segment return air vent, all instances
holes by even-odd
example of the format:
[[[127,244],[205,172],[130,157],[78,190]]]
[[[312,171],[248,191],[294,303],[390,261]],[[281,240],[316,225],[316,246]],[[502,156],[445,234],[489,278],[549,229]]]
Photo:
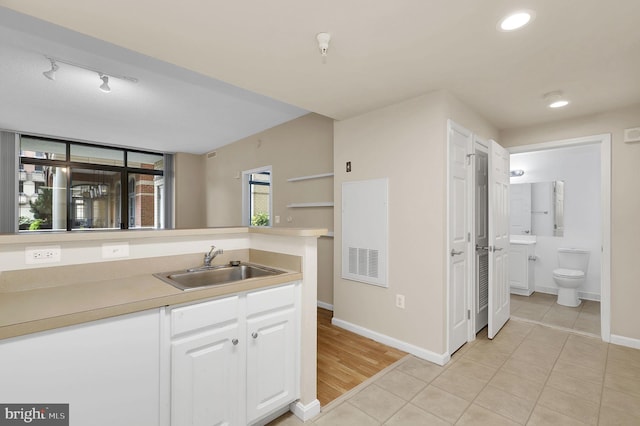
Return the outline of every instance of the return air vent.
[[[207,153],[207,159],[210,159],[216,157],[217,153],[216,151],[212,151],[212,152]]]
[[[342,277],[346,279],[387,287],[388,217],[388,179],[376,179],[364,181],[345,182],[342,186]]]
[[[358,248],[349,247],[349,262],[348,266],[349,274],[358,275],[364,277],[379,278],[379,251],[374,249]]]

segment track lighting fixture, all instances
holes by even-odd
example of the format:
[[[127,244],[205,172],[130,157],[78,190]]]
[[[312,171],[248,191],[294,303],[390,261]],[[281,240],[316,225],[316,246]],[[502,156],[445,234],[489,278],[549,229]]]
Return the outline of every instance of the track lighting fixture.
[[[109,79],[114,78],[135,83],[139,82],[137,78],[102,72],[101,70],[60,59],[47,56],[44,56],[51,62],[51,69],[42,73],[48,80],[55,80],[56,76],[56,72],[60,69],[58,63],[62,63],[67,65],[97,73],[102,83],[99,87],[100,90],[107,93],[111,91],[111,87],[109,85]]]
[[[109,82],[109,78],[108,76],[103,74],[99,74],[99,76],[103,83],[99,86],[99,89],[104,92],[107,93],[111,91],[111,89],[108,83]]]
[[[43,72],[43,74],[47,79],[51,80],[55,80],[55,76],[56,72],[59,68],[54,58],[48,58],[50,61],[51,65],[51,69],[47,71]]]

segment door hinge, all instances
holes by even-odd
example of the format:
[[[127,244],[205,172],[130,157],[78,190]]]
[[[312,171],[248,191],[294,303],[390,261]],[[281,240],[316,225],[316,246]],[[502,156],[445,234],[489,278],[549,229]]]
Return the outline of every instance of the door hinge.
[[[469,242],[471,241],[470,232],[468,232],[467,237],[467,241]]]
[[[468,312],[468,320],[472,319],[471,318],[471,310],[466,311]]]

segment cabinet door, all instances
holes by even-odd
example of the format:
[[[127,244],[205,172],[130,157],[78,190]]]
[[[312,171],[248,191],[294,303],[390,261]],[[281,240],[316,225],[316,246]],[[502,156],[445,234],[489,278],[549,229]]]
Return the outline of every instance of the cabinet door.
[[[528,255],[526,246],[518,244],[511,244],[510,248],[509,267],[509,274],[511,293],[528,296],[528,288],[529,284],[528,279]]]
[[[241,408],[242,403],[239,392],[240,356],[243,344],[240,340],[238,323],[234,322],[219,328],[174,341],[171,346],[172,363],[171,410],[171,424],[175,426],[224,425],[237,425],[242,423]]]
[[[158,309],[104,319],[0,341],[0,403],[68,403],[70,411],[70,425],[110,426],[121,425],[158,426],[159,421],[159,376],[160,318]]]
[[[296,383],[298,374],[297,327],[297,317],[295,307],[291,306],[271,313],[247,319],[247,419],[250,423],[293,401],[298,398]]]

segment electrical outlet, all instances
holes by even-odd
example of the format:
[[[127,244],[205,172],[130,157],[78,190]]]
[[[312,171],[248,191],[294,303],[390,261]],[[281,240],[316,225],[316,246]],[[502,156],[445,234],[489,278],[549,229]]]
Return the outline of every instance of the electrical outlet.
[[[279,224],[280,222],[280,216],[276,215],[275,218],[275,224]]]
[[[33,247],[27,247],[25,250],[25,264],[56,263],[61,261],[61,247],[57,245],[53,246]]]
[[[126,241],[121,243],[106,243],[102,244],[102,258],[106,259],[109,258],[120,258],[129,257],[129,245]]]
[[[405,308],[405,296],[400,294],[397,294],[396,297],[396,307],[403,309]]]

